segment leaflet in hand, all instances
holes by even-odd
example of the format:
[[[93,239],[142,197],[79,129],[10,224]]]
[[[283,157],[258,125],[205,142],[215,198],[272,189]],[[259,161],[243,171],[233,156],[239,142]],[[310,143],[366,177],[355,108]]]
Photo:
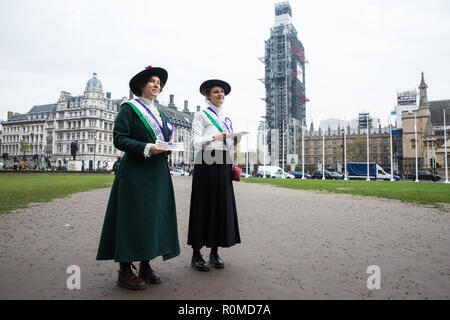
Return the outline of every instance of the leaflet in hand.
[[[182,142],[170,144],[167,142],[159,140],[157,140],[156,143],[158,145],[166,150],[173,151],[184,151],[184,145]]]
[[[246,131],[242,131],[240,132],[234,133],[229,136],[229,138],[233,138],[232,139],[235,137],[239,137],[238,138],[248,134],[250,133]]]

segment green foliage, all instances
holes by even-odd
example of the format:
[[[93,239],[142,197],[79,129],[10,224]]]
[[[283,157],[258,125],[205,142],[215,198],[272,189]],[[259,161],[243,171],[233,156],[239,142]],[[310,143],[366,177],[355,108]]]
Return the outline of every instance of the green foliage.
[[[22,140],[20,142],[20,146],[19,151],[23,153],[24,155],[25,153],[25,152],[29,150],[31,147],[26,141]]]
[[[366,139],[362,137],[358,137],[352,141],[347,143],[347,161],[350,162],[363,162],[367,161],[367,143]]]
[[[317,180],[285,179],[277,179],[247,178],[249,179],[241,179],[246,182],[268,184],[275,186],[286,188],[306,190],[315,190],[331,192],[375,197],[391,199],[397,199],[406,202],[410,202],[422,204],[429,204],[440,208],[440,203],[450,203],[450,184],[426,182],[418,182],[420,183],[395,181],[396,182],[384,181],[363,181],[353,180],[349,181],[337,180]]]
[[[48,202],[55,198],[61,198],[74,193],[110,187],[114,178],[114,175],[75,175],[67,174],[65,175],[0,175],[0,214],[6,213],[13,210],[21,208],[26,208],[30,203],[43,202]]]

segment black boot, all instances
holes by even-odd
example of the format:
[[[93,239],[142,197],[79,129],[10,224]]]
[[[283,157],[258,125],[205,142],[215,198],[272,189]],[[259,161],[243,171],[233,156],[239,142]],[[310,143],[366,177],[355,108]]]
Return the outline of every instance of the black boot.
[[[212,266],[219,269],[224,268],[224,263],[223,261],[218,254],[218,248],[217,246],[211,248],[210,259],[209,261]]]
[[[196,270],[201,271],[208,271],[210,270],[209,266],[205,261],[201,255],[200,250],[196,250],[194,249],[192,258],[191,262],[191,266]]]

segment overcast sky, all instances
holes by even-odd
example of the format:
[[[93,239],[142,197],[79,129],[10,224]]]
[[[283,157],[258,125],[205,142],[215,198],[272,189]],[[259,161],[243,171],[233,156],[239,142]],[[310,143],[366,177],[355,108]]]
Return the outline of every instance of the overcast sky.
[[[274,4],[279,1],[267,0],[210,0],[118,1],[0,0],[0,119],[6,120],[8,110],[25,114],[34,105],[56,103],[61,90],[80,96],[93,72],[97,72],[105,92],[111,92],[114,99],[128,96],[128,82],[133,75],[148,65],[165,67],[169,74],[168,83],[159,97],[160,102],[169,102],[169,94],[175,94],[175,104],[182,109],[184,100],[189,100],[189,109],[194,112],[196,106],[205,104],[198,91],[199,85],[206,79],[219,78],[231,83],[232,90],[224,105],[232,116],[235,131],[248,130],[253,133],[249,139],[249,147],[256,148],[256,132],[260,116],[265,114],[265,104],[260,98],[265,96],[264,85],[256,79],[264,77],[264,66],[257,58],[264,55],[264,41],[270,37],[270,29],[274,24]],[[364,109],[386,124],[389,113],[395,107],[397,91],[417,89],[420,81],[420,73],[424,71],[430,100],[450,99],[450,0],[383,0],[299,1],[290,1],[293,14],[293,23],[305,48],[305,55],[309,62],[306,66],[307,123],[313,120],[317,129],[320,121],[328,118],[353,119]]]

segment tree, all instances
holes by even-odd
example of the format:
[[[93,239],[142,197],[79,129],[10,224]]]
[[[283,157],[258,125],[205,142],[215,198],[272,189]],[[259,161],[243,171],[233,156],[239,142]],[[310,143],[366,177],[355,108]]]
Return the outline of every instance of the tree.
[[[31,148],[29,144],[24,140],[23,140],[21,141],[20,142],[20,147],[19,151],[24,153],[22,154],[25,156],[26,151],[27,151]]]
[[[356,138],[352,141],[347,143],[347,161],[350,162],[366,162],[367,160],[367,144],[366,139],[362,137],[357,137],[359,138]]]

